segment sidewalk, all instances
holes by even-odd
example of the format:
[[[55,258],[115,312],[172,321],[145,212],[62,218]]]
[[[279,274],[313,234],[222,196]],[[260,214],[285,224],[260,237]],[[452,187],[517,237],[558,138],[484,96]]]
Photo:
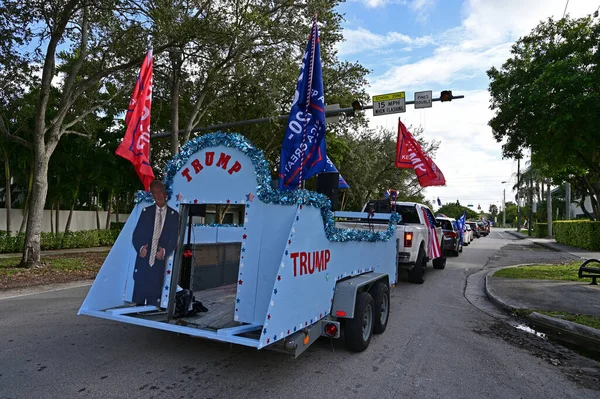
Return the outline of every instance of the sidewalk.
[[[555,239],[551,238],[544,238],[530,237],[526,234],[521,233],[514,230],[506,230],[505,232],[510,234],[520,239],[527,239],[532,242],[536,244],[553,250],[558,251],[569,253],[573,255],[582,259],[600,259],[600,252],[595,252],[559,243],[557,243]]]
[[[52,250],[47,250],[41,251],[41,256],[55,255],[66,254],[79,253],[102,252],[106,252],[110,251],[111,247],[104,246],[106,247],[81,248],[68,249]],[[18,258],[22,257],[23,253],[5,253],[0,255],[0,259],[13,258]]]
[[[581,314],[600,317],[600,285],[590,285],[591,279],[587,278],[576,281],[532,280],[494,277],[494,273],[499,269],[489,271],[485,279],[485,289],[488,296],[495,304],[511,312],[527,309],[537,311],[557,311],[575,314]],[[528,316],[529,321],[538,327],[547,330],[566,341],[587,348],[600,348],[600,330],[534,312]],[[536,238],[514,231],[507,230],[506,232],[520,239],[526,239],[538,245],[554,250],[568,253],[579,259],[600,259],[600,253],[585,250],[558,243],[554,239]]]

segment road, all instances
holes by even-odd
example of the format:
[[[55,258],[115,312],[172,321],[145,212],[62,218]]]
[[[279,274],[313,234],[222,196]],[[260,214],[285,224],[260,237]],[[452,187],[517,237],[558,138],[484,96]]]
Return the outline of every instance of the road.
[[[321,339],[297,360],[286,355],[208,341],[176,334],[76,315],[77,310],[88,290],[86,286],[0,299],[0,398],[303,398],[326,397],[371,398],[598,398],[600,369],[596,363],[527,333],[519,331],[503,321],[507,318],[484,298],[482,270],[505,265],[548,260],[554,262],[570,259],[568,255],[556,252],[533,250],[506,233],[494,231],[490,236],[476,240],[457,258],[450,258],[445,271],[428,268],[425,283],[417,286],[401,281],[392,291],[390,323],[385,334],[375,337],[366,351],[358,354],[345,351],[342,342]]]

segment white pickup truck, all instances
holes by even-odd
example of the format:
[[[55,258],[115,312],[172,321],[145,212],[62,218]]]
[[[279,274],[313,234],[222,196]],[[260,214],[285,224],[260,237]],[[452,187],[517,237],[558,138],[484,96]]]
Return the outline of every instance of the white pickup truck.
[[[433,214],[429,208],[422,204],[411,202],[395,202],[395,209],[401,218],[396,228],[397,248],[397,258],[398,268],[408,271],[408,281],[420,284],[425,280],[426,267],[429,260],[428,255],[429,236],[430,231],[425,222],[425,216],[423,211],[431,213],[434,220]],[[394,207],[394,202],[386,199],[369,201],[363,207],[361,212],[335,212],[336,227],[344,228],[369,229],[373,231],[383,231],[387,229],[390,215]],[[435,269],[444,269],[446,265],[446,257],[442,256],[432,260],[432,264]],[[436,232],[440,244],[443,238],[442,228],[436,224]]]

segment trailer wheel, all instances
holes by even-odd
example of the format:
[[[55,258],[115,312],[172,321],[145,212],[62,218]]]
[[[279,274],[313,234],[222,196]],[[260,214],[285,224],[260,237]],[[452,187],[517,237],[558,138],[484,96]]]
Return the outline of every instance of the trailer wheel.
[[[424,252],[423,247],[420,247],[416,262],[413,268],[409,271],[408,276],[409,282],[414,283],[421,284],[425,281],[426,261]]]
[[[374,316],[374,321],[373,332],[376,334],[382,334],[386,329],[389,317],[390,303],[389,286],[383,282],[378,282],[371,288],[370,293],[374,302],[373,310]]]
[[[445,255],[434,259],[433,258],[432,264],[434,269],[443,269],[446,267],[446,263],[447,259]]]
[[[373,327],[374,304],[372,296],[366,292],[361,291],[357,293],[354,317],[345,321],[344,331],[345,335],[345,344],[348,349],[355,352],[363,352],[368,346],[372,337]]]

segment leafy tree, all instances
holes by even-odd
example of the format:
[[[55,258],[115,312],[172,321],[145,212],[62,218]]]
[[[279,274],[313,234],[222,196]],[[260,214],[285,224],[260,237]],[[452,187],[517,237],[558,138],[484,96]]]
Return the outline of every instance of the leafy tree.
[[[14,135],[5,135],[14,141],[30,145],[34,156],[34,178],[30,196],[25,245],[21,264],[28,267],[38,265],[40,261],[41,222],[48,189],[48,167],[51,156],[62,137],[70,134],[86,136],[84,119],[89,115],[97,114],[102,106],[111,101],[120,92],[115,80],[118,74],[140,64],[144,57],[138,43],[144,43],[148,33],[146,26],[147,20],[139,16],[140,5],[132,0],[73,0],[54,2],[39,0],[5,0],[0,8],[0,21],[6,22],[1,31],[1,35],[9,34],[8,41],[12,51],[25,55],[29,64],[42,65],[31,142]],[[1,70],[19,70],[18,76],[31,76],[23,68],[21,60],[13,58],[2,58]],[[54,90],[58,91],[56,105],[50,102]],[[84,96],[88,107],[76,105]],[[157,53],[169,45],[157,46]],[[32,51],[27,51],[31,46],[38,46]],[[35,81],[32,76],[26,81]]]
[[[345,146],[340,147],[342,160],[337,166],[343,176],[350,186],[350,190],[343,193],[346,197],[342,204],[346,210],[360,210],[367,201],[372,199],[383,198],[386,189],[393,188],[399,191],[398,201],[424,202],[423,188],[419,184],[413,169],[396,169],[395,162],[397,132],[384,129],[373,131],[366,129],[354,135],[343,136],[346,142]],[[419,128],[414,131],[413,135],[429,155],[433,156],[439,146],[439,142],[425,142],[422,134],[423,130]]]
[[[524,148],[532,148],[534,165],[557,183],[567,180],[573,183],[583,182],[583,187],[597,205],[600,193],[600,136],[597,131],[600,120],[600,68],[598,46],[600,39],[600,23],[592,17],[577,19],[564,18],[557,21],[550,19],[541,23],[528,35],[520,39],[511,49],[512,57],[503,64],[500,70],[492,67],[487,73],[491,81],[489,87],[492,100],[491,108],[497,112],[489,123],[498,142],[503,142],[503,155],[507,157],[519,157]],[[593,211],[596,218],[600,216],[600,209],[596,206]]]
[[[475,212],[467,207],[461,205],[456,203],[446,203],[437,210],[437,213],[443,213],[449,217],[457,219],[462,216],[463,212],[466,212],[466,216],[467,220],[470,219],[478,219],[479,215]]]

